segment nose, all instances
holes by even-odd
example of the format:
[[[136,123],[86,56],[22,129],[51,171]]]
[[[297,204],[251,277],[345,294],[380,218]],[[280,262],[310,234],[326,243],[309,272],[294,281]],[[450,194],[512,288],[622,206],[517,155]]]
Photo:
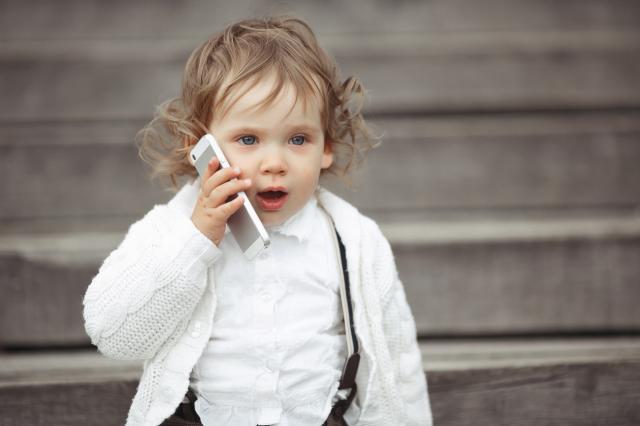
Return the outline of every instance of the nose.
[[[288,170],[287,162],[285,156],[284,149],[276,144],[272,144],[264,149],[264,155],[261,162],[260,170],[262,174],[276,174],[285,175]]]

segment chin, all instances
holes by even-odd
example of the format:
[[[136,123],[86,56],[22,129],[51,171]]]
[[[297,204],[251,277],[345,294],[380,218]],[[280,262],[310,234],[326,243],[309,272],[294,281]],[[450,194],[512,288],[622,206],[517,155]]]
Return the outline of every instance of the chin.
[[[282,218],[280,212],[263,212],[259,217],[265,227],[271,227],[280,225],[286,221],[286,218]]]

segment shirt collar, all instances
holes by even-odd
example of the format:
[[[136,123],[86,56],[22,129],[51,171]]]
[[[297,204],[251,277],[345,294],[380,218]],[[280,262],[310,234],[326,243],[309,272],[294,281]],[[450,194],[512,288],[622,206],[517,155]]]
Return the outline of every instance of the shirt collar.
[[[280,225],[272,226],[267,229],[271,232],[275,232],[284,235],[296,237],[301,243],[308,239],[313,228],[317,226],[316,212],[317,202],[316,194],[314,193],[308,202],[295,214]]]

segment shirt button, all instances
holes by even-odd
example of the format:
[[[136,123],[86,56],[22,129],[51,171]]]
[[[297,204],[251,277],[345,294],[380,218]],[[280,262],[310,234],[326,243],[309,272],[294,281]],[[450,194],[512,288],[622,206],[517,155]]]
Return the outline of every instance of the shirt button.
[[[263,301],[267,301],[271,300],[272,296],[270,293],[266,293],[266,292],[261,294],[261,298]]]

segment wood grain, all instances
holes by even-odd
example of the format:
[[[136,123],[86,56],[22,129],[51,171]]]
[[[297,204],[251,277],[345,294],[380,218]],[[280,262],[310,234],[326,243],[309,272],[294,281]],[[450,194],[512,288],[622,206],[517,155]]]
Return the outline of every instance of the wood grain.
[[[479,425],[553,426],[600,426],[604,425],[635,426],[640,420],[640,408],[637,403],[640,393],[640,362],[637,357],[638,340],[598,339],[579,341],[522,341],[510,343],[506,340],[481,343],[423,341],[424,357],[439,355],[441,360],[456,359],[456,367],[424,358],[430,398],[435,425],[454,426]],[[77,425],[120,425],[124,423],[138,381],[134,362],[110,361],[97,354],[76,351],[67,353],[32,355],[0,355],[0,414],[3,426],[28,424],[35,426],[54,424]],[[548,359],[556,357],[554,362],[539,365],[518,363],[520,359]],[[600,357],[577,361],[571,352],[585,355],[600,353]],[[622,351],[636,349],[636,359],[615,356]],[[95,370],[101,370],[101,377],[87,370],[92,364]],[[497,357],[502,359],[502,365],[491,364]]]
[[[559,33],[549,37],[539,33],[523,35],[498,33],[492,34],[469,34],[462,37],[438,36],[417,33],[396,38],[379,34],[380,43],[371,42],[370,37],[352,40],[343,35],[336,37],[336,46],[327,45],[327,50],[335,56],[344,76],[355,75],[362,81],[370,96],[365,108],[368,113],[414,114],[440,112],[556,110],[600,109],[609,107],[634,108],[640,103],[640,33]],[[156,105],[171,97],[177,96],[186,59],[197,43],[136,42],[124,39],[110,42],[64,42],[61,53],[51,56],[45,52],[56,50],[55,43],[12,41],[0,54],[0,111],[6,121],[76,120],[142,118],[152,114]]]
[[[497,234],[484,240],[462,241],[456,236],[429,244],[419,238],[412,243],[405,239],[397,244],[391,239],[397,266],[421,336],[434,336],[565,333],[615,333],[640,331],[640,316],[636,302],[640,296],[637,278],[640,274],[640,236],[616,237],[582,235],[569,238],[524,239],[502,238]],[[124,234],[84,234],[18,239],[0,238],[0,283],[4,297],[0,299],[0,346],[18,346],[75,345],[88,343],[82,316],[82,298],[101,262],[120,241]]]
[[[600,30],[605,29],[637,29],[637,23],[640,19],[640,8],[635,0],[610,0],[605,3],[598,0],[565,0],[559,3],[542,0],[485,0],[478,2],[471,0],[433,0],[426,2],[352,0],[348,2],[334,2],[329,5],[313,1],[284,2],[276,0],[259,1],[239,0],[231,3],[218,0],[203,2],[176,2],[171,0],[141,1],[133,4],[125,0],[114,0],[106,4],[98,0],[62,0],[53,4],[45,0],[4,0],[0,17],[0,38],[36,39],[41,38],[99,38],[204,37],[234,20],[260,15],[287,13],[304,17],[320,35],[336,33],[370,33],[372,29],[387,33],[425,31],[436,33],[474,31],[547,31],[560,28]]]
[[[351,190],[335,178],[322,179],[322,183],[367,213],[384,214],[399,214],[404,211],[487,210],[527,208],[531,209],[634,208],[640,204],[640,193],[637,188],[640,177],[640,114],[633,112],[571,114],[529,114],[506,116],[403,117],[372,120],[376,130],[385,133],[381,146],[370,152],[364,166],[355,175],[355,188]],[[0,181],[0,222],[23,220],[101,218],[105,220],[118,216],[138,217],[155,204],[168,201],[171,195],[146,178],[147,167],[139,158],[132,140],[145,121],[98,122],[24,123],[0,124],[0,169],[6,178]]]
[[[430,395],[435,424],[463,426],[480,425],[538,426],[600,426],[605,425],[632,426],[640,423],[640,406],[636,403],[640,397],[640,362],[622,362],[585,365],[564,365],[536,367],[493,369],[446,372],[435,372],[428,375]]]
[[[606,238],[562,241],[453,244],[393,247],[396,261],[420,333],[425,335],[550,333],[640,331],[640,314],[635,303],[640,295],[637,279],[640,273],[637,260],[640,256],[640,243],[639,239],[623,240],[610,240]]]

